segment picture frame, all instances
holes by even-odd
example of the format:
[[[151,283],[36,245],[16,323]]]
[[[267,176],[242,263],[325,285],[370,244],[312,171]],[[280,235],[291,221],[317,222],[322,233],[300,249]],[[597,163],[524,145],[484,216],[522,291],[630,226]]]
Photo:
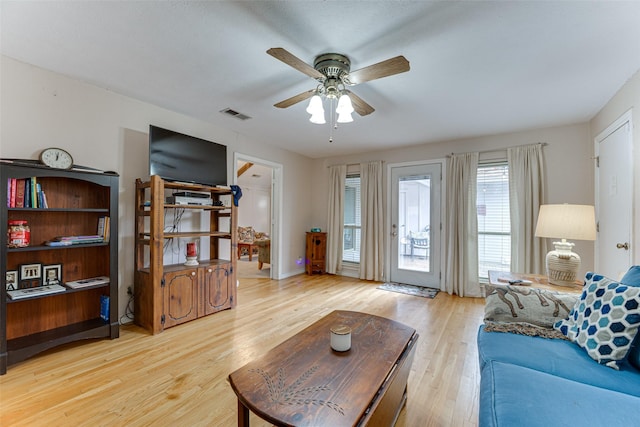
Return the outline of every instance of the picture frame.
[[[29,264],[23,264],[19,266],[19,284],[18,288],[21,289],[37,287],[42,285],[42,263],[31,263]]]
[[[62,264],[51,264],[49,265],[44,265],[42,271],[43,285],[62,285]]]
[[[18,288],[18,271],[16,270],[6,271],[5,286],[7,291],[13,290],[17,290]]]

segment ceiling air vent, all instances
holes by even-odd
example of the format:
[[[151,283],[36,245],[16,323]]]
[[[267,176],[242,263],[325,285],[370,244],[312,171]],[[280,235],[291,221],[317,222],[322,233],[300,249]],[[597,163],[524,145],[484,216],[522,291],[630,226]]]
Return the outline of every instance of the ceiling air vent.
[[[230,108],[227,108],[220,111],[222,113],[233,117],[242,120],[246,120],[251,118],[251,117],[236,111]]]

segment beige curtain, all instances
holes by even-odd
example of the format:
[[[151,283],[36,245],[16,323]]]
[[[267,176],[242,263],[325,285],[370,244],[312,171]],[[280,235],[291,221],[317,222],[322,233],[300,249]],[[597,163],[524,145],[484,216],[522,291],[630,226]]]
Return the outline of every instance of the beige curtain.
[[[329,167],[329,192],[327,220],[327,251],[326,268],[328,273],[335,274],[342,269],[343,241],[344,200],[345,182],[347,169],[347,165],[337,165]]]
[[[445,237],[446,251],[444,291],[461,296],[478,297],[483,296],[478,282],[477,211],[476,205],[478,153],[452,154],[447,163],[447,195],[446,199],[448,216]]]
[[[376,161],[360,164],[361,170],[361,239],[360,262],[360,279],[379,281],[383,279],[384,247],[384,221],[383,214],[384,210],[383,189],[383,161]]]
[[[541,239],[534,236],[540,205],[545,203],[545,177],[542,144],[531,145],[509,148],[507,152],[509,171],[510,206],[511,228],[511,270],[516,272],[545,274],[545,259],[547,251],[547,244],[546,239]]]

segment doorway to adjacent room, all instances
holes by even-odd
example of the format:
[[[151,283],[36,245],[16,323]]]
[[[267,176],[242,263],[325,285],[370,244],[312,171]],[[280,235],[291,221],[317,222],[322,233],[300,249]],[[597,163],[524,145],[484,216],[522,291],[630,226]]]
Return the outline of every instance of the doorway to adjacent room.
[[[234,161],[234,181],[242,190],[242,196],[238,213],[238,231],[242,236],[239,241],[245,240],[251,244],[239,245],[238,252],[237,275],[239,279],[246,278],[279,278],[278,260],[279,226],[280,207],[278,203],[281,185],[280,179],[282,166],[262,159],[236,153]]]

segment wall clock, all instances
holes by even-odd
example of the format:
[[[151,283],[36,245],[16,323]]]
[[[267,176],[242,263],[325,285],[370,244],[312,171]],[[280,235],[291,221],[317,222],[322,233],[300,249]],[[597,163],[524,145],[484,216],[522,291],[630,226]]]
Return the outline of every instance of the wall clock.
[[[49,167],[59,169],[70,169],[73,165],[73,157],[66,151],[62,149],[53,147],[44,149],[40,154],[39,159],[41,163]]]

